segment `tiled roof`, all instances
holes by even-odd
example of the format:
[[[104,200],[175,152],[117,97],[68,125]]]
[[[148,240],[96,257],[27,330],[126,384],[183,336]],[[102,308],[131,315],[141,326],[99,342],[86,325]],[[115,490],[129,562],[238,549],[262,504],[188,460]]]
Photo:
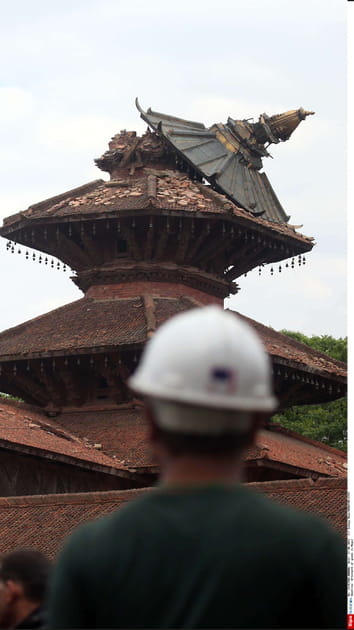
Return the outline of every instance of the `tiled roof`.
[[[142,410],[127,406],[123,409],[79,412],[69,412],[61,414],[55,419],[58,425],[72,432],[77,436],[86,437],[92,442],[97,442],[102,444],[103,451],[110,455],[114,455],[127,466],[131,468],[141,468],[155,466],[148,438],[147,427],[142,415]]]
[[[83,438],[73,433],[68,429],[64,429],[53,420],[49,419],[45,414],[35,407],[3,398],[0,398],[0,443],[3,448],[19,450],[23,449],[26,453],[30,447],[32,454],[45,458],[48,453],[53,460],[53,454],[57,456],[65,456],[65,461],[77,466],[91,464],[97,464],[104,467],[129,472],[119,458],[114,458],[98,450],[93,445],[98,441],[92,442],[84,436]]]
[[[147,313],[143,297],[119,298],[119,294],[113,299],[109,299],[109,295],[103,299],[95,299],[87,296],[79,300],[0,333],[0,362],[10,360],[52,355],[71,352],[88,352],[97,347],[104,349],[133,344],[143,344],[147,339]],[[347,369],[345,364],[294,340],[242,315],[238,314],[256,329],[274,362],[281,361],[288,362],[292,367],[333,378],[337,378],[345,383]],[[172,315],[198,305],[198,301],[187,296],[171,297],[161,297],[154,295],[152,304],[157,327]]]
[[[347,477],[347,457],[344,452],[308,438],[275,424],[270,424],[270,429],[261,430],[258,435],[256,445],[247,451],[246,460],[251,461],[264,460],[265,465],[277,464],[281,464],[305,471],[312,471],[320,475],[324,475],[334,477]]]
[[[347,376],[347,367],[345,363],[332,358],[325,354],[297,341],[239,313],[236,313],[254,328],[261,338],[269,354],[275,359],[277,358],[295,362],[300,370],[303,365],[304,370],[322,374],[335,375],[345,380]]]
[[[97,218],[101,215],[118,217],[130,211],[148,209],[170,210],[197,213],[201,215],[222,214],[239,218],[246,227],[252,228],[263,227],[276,234],[282,234],[306,245],[306,250],[311,249],[313,239],[296,232],[294,228],[285,223],[279,224],[260,217],[255,217],[230,201],[224,196],[212,190],[210,186],[193,181],[182,172],[165,169],[154,169],[146,167],[136,175],[106,182],[97,180],[31,206],[26,210],[4,219],[4,224],[0,231],[1,235],[11,237],[11,232],[18,224],[34,220],[61,218],[83,219],[90,217]]]
[[[79,436],[89,438],[91,442],[101,442],[104,451],[110,454],[114,454],[130,468],[141,468],[155,466],[147,437],[147,431],[140,409],[125,409],[117,410],[60,414],[56,419],[59,424]],[[345,453],[321,443],[311,440],[277,425],[271,425],[271,430],[263,430],[259,433],[256,446],[250,449],[245,456],[248,461],[264,460],[265,465],[281,464],[305,471],[312,471],[320,475],[327,475],[337,477],[345,477],[347,473],[346,463],[347,458]]]
[[[55,558],[65,538],[81,523],[100,517],[115,510],[121,505],[137,496],[144,490],[133,490],[86,493],[43,495],[20,497],[0,497],[0,554],[14,549],[28,547],[40,550],[50,558]]]
[[[347,483],[346,479],[330,478],[320,478],[316,481],[305,479],[254,483],[248,484],[248,487],[258,492],[266,494],[270,499],[293,508],[308,512],[314,513],[329,521],[333,528],[339,531],[345,539],[347,536]]]
[[[32,356],[44,356],[62,352],[85,350],[100,346],[107,347],[128,344],[143,343],[146,339],[146,323],[142,299],[138,297],[134,298],[111,300],[95,300],[85,297],[10,329],[0,333],[0,360],[7,360],[11,357],[26,358]]]
[[[79,525],[85,522],[112,512],[128,501],[132,500],[149,489],[38,496],[0,498],[0,552],[6,552],[21,547],[30,547],[40,550],[51,558],[55,557],[60,549],[65,538]],[[276,501],[304,511],[313,512],[325,518],[346,537],[346,481],[342,479],[320,479],[315,482],[308,480],[294,480],[249,484],[250,488],[263,493]]]

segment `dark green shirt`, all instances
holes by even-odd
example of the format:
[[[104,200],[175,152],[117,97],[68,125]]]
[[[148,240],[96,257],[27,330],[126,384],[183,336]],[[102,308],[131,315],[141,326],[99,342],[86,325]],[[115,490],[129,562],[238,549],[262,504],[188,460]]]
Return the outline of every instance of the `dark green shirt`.
[[[210,486],[190,489],[157,489],[128,504],[115,513],[78,529],[67,543],[54,573],[50,596],[49,627],[55,628],[344,628],[346,609],[346,556],[344,542],[327,524],[316,517],[285,508],[243,487]]]

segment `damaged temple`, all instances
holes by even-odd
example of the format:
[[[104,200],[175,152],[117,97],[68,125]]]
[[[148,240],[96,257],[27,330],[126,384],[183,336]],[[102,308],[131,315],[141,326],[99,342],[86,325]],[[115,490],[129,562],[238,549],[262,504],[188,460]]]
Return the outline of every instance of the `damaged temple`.
[[[4,220],[0,235],[8,240],[8,249],[53,267],[61,264],[73,270],[72,280],[83,293],[83,298],[0,333],[0,390],[25,402],[0,398],[0,523],[7,514],[3,550],[26,543],[26,531],[20,533],[21,518],[34,530],[40,514],[49,534],[47,553],[54,555],[63,536],[85,519],[106,512],[153,485],[159,472],[147,444],[141,401],[127,388],[126,381],[135,368],[145,343],[164,320],[184,310],[213,303],[222,305],[225,298],[240,291],[236,279],[256,268],[302,265],[315,240],[299,232],[282,206],[262,168],[270,145],[288,140],[299,124],[314,112],[299,109],[272,116],[262,114],[257,122],[228,118],[227,123],[209,126],[141,108],[137,101],[137,109],[149,128],[141,137],[132,131],[122,131],[111,139],[108,151],[95,161],[98,168],[109,174],[109,180],[98,179],[34,205]],[[344,503],[347,465],[345,453],[269,422],[259,435],[257,444],[246,453],[245,482],[283,502],[320,513],[344,533],[345,521],[338,516]],[[275,389],[282,410],[296,404],[312,404],[330,401],[346,395],[346,365],[244,316],[260,336],[272,360]],[[56,536],[52,520],[60,532]]]

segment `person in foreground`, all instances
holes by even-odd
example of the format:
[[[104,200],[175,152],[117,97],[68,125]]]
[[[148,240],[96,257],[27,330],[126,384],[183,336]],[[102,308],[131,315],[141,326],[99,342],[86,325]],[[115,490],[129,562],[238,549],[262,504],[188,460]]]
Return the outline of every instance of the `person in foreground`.
[[[79,528],[67,543],[54,572],[49,605],[49,625],[53,628],[340,628],[345,626],[346,588],[345,546],[340,537],[318,518],[280,506],[241,485],[241,454],[254,440],[257,430],[277,406],[271,387],[271,369],[269,359],[254,331],[235,315],[211,305],[175,316],[161,327],[147,345],[137,370],[129,382],[132,389],[144,396],[146,417],[150,427],[150,438],[161,467],[160,485],[113,514]]]
[[[3,555],[0,559],[0,628],[13,628],[20,629],[45,628],[43,604],[45,597],[51,566],[50,561],[40,552],[30,549],[22,549]]]

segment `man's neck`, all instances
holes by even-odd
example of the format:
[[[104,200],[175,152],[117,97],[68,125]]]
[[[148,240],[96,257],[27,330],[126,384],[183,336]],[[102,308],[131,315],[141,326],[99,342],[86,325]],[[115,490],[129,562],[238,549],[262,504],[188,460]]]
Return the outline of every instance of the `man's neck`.
[[[33,613],[39,606],[39,602],[33,602],[29,600],[25,599],[18,602],[11,621],[11,625],[8,626],[8,628],[17,628],[21,623],[23,621]]]
[[[195,456],[183,455],[176,457],[172,457],[165,459],[162,463],[160,481],[161,485],[166,486],[191,486],[220,484],[233,485],[239,482],[241,477],[241,470],[242,466],[239,460],[232,458],[218,458],[207,456]]]

